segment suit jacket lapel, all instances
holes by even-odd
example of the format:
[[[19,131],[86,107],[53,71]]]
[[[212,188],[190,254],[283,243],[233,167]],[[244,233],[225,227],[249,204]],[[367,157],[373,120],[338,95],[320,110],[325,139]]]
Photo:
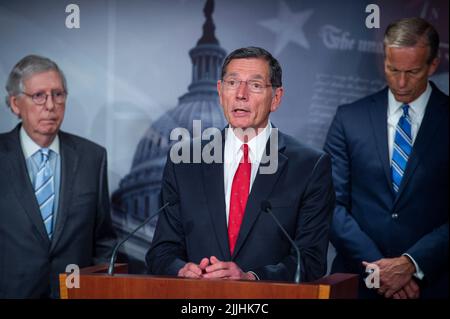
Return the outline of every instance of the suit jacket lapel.
[[[374,97],[373,103],[369,108],[372,126],[372,130],[374,134],[375,140],[376,150],[381,164],[385,173],[387,184],[393,195],[391,172],[389,158],[388,136],[387,121],[388,97],[387,88],[379,93],[376,97]]]
[[[401,184],[394,203],[395,206],[406,187],[406,186],[411,179],[420,161],[428,151],[428,149],[432,143],[435,133],[436,134],[438,127],[442,126],[445,116],[441,116],[444,107],[448,107],[448,102],[447,98],[440,100],[437,92],[437,88],[433,86],[433,90],[429,100],[420,128],[413,146]]]
[[[9,158],[11,177],[11,183],[19,202],[34,225],[44,241],[49,243],[49,239],[45,228],[37,201],[34,192],[33,186],[29,177],[24,155],[21,146],[19,135],[20,123],[11,133],[7,149],[7,157]]]
[[[202,163],[203,181],[205,189],[205,194],[207,201],[210,215],[217,239],[219,245],[221,250],[222,256],[216,256],[221,260],[229,260],[231,256],[228,241],[228,234],[226,216],[225,194],[224,185],[224,169],[223,162],[224,158],[223,154],[224,146],[224,131],[222,131],[222,159],[220,163],[216,163],[214,162],[210,164]]]
[[[261,202],[269,197],[286,165],[288,158],[283,153],[285,146],[284,139],[282,133],[278,132],[278,167],[275,173],[271,174],[260,174],[260,169],[258,169],[258,173],[255,179],[250,193],[248,199],[244,216],[232,258],[234,258],[239,252],[249,234],[261,211]],[[266,146],[266,154],[269,154],[270,147],[269,143],[275,141],[272,139],[273,133]]]
[[[51,250],[53,250],[57,244],[62,234],[65,223],[66,222],[72,196],[73,182],[75,178],[79,157],[77,154],[75,145],[65,133],[61,132],[59,135],[60,139],[61,161],[61,171],[59,205],[57,213],[54,233],[52,241]]]

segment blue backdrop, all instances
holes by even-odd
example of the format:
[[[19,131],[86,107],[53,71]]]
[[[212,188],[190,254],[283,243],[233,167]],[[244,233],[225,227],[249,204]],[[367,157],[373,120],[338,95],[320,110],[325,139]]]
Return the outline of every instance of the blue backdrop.
[[[177,125],[190,127],[192,119],[202,119],[206,125],[222,125],[221,111],[211,85],[216,79],[210,68],[217,68],[221,51],[228,53],[235,48],[252,45],[264,47],[275,55],[282,65],[285,94],[281,108],[271,117],[275,125],[298,139],[320,148],[336,107],[373,92],[384,86],[382,67],[382,35],[389,21],[403,17],[422,16],[435,25],[440,33],[442,63],[433,79],[448,95],[448,0],[427,1],[423,0],[372,1],[292,0],[269,1],[253,0],[215,0],[213,17],[217,42],[209,48],[196,46],[203,33],[205,0],[189,0],[75,1],[80,10],[80,28],[66,28],[66,5],[75,2],[55,0],[29,1],[0,1],[0,83],[4,84],[13,65],[23,56],[33,53],[47,56],[56,61],[66,74],[69,88],[66,116],[62,129],[88,138],[108,148],[109,184],[114,206],[114,223],[119,233],[123,234],[142,220],[156,207],[159,184],[169,130]],[[153,233],[154,221],[127,244],[124,251],[133,259],[142,260]],[[365,22],[367,16],[366,7],[373,2],[380,7],[380,28],[367,28]],[[0,131],[10,131],[18,121],[4,104],[0,108]],[[196,79],[193,72],[198,75],[209,71],[207,85],[195,92]],[[203,60],[192,60],[188,52],[195,47]]]

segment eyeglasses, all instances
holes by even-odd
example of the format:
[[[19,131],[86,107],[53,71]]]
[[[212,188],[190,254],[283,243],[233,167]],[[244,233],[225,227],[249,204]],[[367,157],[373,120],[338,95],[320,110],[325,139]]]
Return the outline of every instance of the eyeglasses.
[[[46,94],[45,92],[38,92],[33,94],[29,94],[25,92],[22,91],[23,94],[31,98],[34,103],[38,105],[42,105],[46,103],[47,99],[50,94]],[[67,93],[64,91],[56,90],[51,92],[51,94],[52,98],[55,103],[60,104],[64,103],[66,101]]]
[[[250,80],[246,81],[234,79],[229,79],[231,80],[223,80],[222,82],[224,85],[225,89],[232,90],[236,90],[240,87],[241,83],[245,83],[250,91],[254,93],[262,93],[264,89],[268,87],[272,87],[272,85],[270,84],[265,84],[261,81],[255,80]]]

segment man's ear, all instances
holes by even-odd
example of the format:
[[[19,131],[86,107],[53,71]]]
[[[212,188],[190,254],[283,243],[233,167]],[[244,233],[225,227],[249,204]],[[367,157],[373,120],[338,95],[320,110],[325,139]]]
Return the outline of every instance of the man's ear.
[[[222,99],[222,82],[223,81],[219,80],[217,82],[217,89],[219,98],[219,102],[221,106],[223,106]]]
[[[430,63],[430,67],[428,71],[428,77],[429,77],[434,74],[438,67],[440,62],[440,59],[437,57]]]
[[[221,95],[221,83],[222,85],[221,80],[218,80],[217,83],[217,89],[219,97],[220,99]]]
[[[270,110],[271,112],[275,112],[277,110],[281,103],[282,97],[284,93],[284,91],[283,87],[279,87],[277,88],[276,88],[272,98],[271,106]]]
[[[9,99],[9,103],[11,110],[14,114],[20,118],[20,109],[17,102],[17,97],[15,96],[10,96]]]

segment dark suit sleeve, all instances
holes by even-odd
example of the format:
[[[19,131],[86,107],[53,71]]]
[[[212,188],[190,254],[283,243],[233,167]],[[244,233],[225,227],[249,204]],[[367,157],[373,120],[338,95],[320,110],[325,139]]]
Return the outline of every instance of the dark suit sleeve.
[[[415,260],[427,279],[433,282],[436,278],[435,274],[439,275],[448,268],[449,233],[449,224],[445,223],[431,232],[424,236],[409,249],[406,253],[410,255]]]
[[[108,262],[113,248],[116,242],[116,237],[112,225],[110,211],[110,206],[108,186],[107,175],[107,155],[105,150],[103,150],[99,172],[98,199],[94,238],[95,242],[95,248],[94,263],[103,263]]]
[[[332,161],[333,179],[336,192],[336,207],[333,215],[330,235],[331,241],[338,253],[343,255],[347,259],[353,260],[358,267],[362,261],[372,262],[384,257],[376,245],[368,235],[361,229],[351,213],[351,198],[352,194],[351,175],[351,159],[348,152],[349,147],[344,128],[342,115],[339,108],[329,129],[324,149],[331,157]]]
[[[296,230],[294,240],[299,248],[301,256],[301,282],[312,281],[320,278],[326,273],[327,265],[327,251],[329,240],[329,227],[334,206],[335,198],[331,175],[331,165],[329,156],[323,153],[318,159],[310,176],[300,204]],[[261,280],[292,280],[294,277],[297,257],[294,249],[291,249],[290,255],[285,258],[277,265],[270,265],[257,269],[253,270]]]
[[[185,238],[180,215],[180,208],[179,204],[166,207],[159,217],[151,247],[146,255],[147,268],[149,273],[161,275],[177,275],[179,270],[186,264],[186,250],[184,238]],[[168,156],[163,175],[161,194],[161,205],[171,199],[178,198],[178,188],[176,182],[174,171],[174,165]]]

